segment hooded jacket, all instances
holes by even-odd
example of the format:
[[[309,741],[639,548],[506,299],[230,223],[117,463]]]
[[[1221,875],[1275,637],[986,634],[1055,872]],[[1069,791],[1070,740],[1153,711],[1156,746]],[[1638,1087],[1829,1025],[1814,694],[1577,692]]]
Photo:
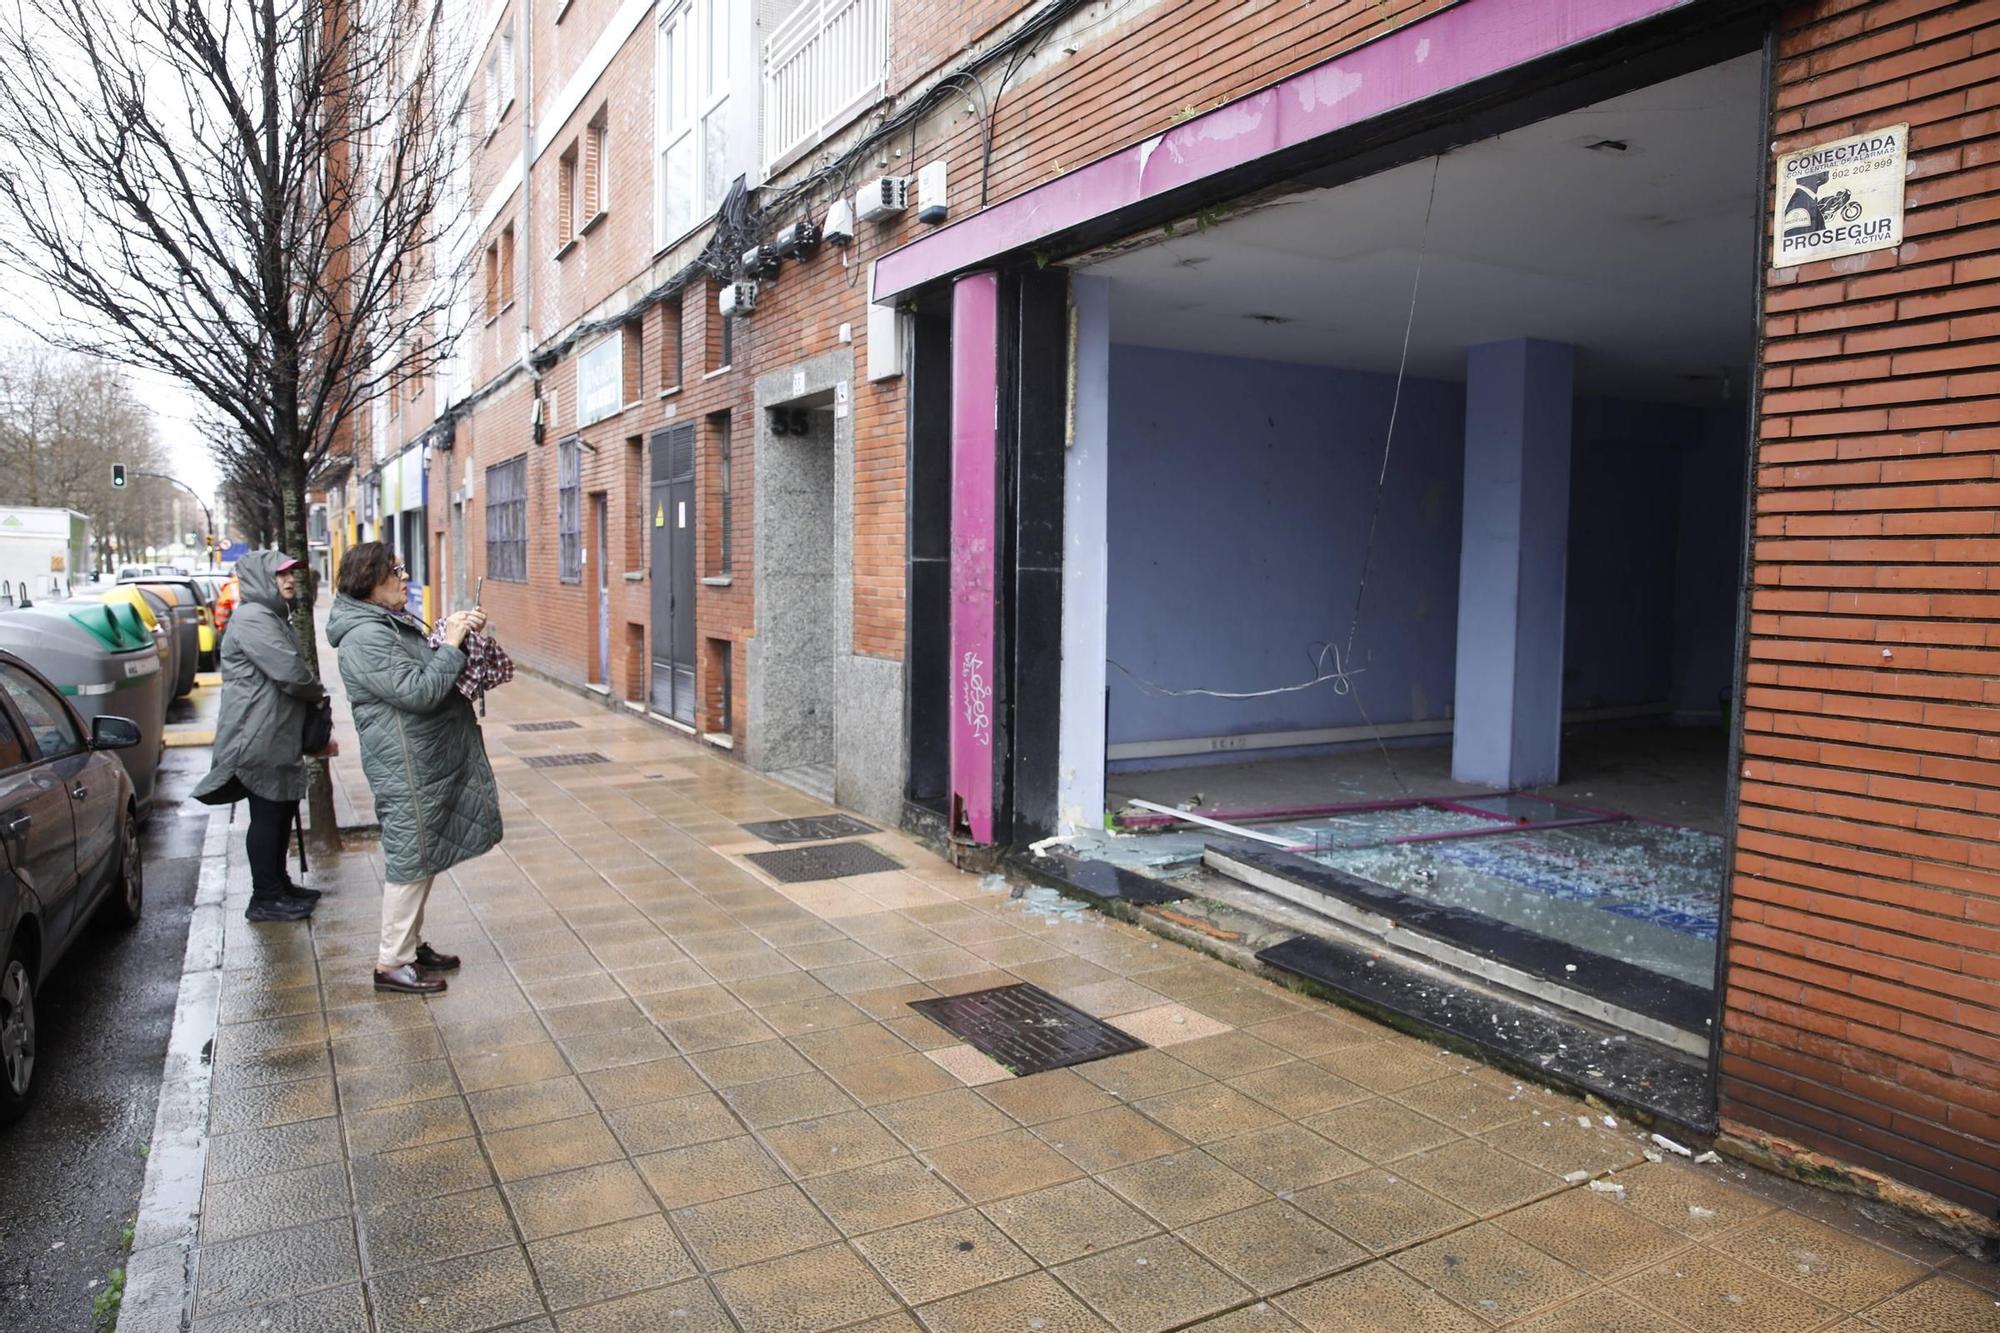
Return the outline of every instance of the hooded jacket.
[[[300,801],[307,792],[302,750],[304,724],[324,691],[305,661],[276,580],[276,570],[288,557],[281,551],[260,550],[247,553],[235,565],[243,596],[222,642],[220,663],[223,685],[210,772],[194,790],[194,798],[212,805],[240,800],[246,792],[271,801]]]
[[[499,843],[503,832],[497,790],[472,704],[455,688],[467,658],[456,646],[431,647],[423,630],[410,618],[343,594],[336,597],[327,625],[359,737],[363,770],[374,796],[388,881],[412,884],[484,853]]]

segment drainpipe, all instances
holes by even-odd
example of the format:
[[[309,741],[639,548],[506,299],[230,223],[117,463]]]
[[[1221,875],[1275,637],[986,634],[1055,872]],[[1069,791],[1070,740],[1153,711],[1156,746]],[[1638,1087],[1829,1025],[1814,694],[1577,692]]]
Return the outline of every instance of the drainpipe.
[[[534,213],[531,178],[535,154],[536,125],[533,91],[535,85],[534,0],[521,0],[521,20],[523,29],[521,72],[523,82],[522,105],[521,244],[516,258],[526,258],[529,274],[522,286],[520,303],[524,333],[520,355],[521,367],[529,373],[534,395],[539,400],[539,378],[530,362],[534,341],[535,290],[533,281],[534,231]]]

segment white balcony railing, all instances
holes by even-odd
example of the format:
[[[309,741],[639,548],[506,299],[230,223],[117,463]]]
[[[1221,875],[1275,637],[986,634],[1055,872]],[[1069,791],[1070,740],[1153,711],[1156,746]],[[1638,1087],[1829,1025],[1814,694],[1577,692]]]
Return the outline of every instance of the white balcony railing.
[[[888,0],[805,0],[776,27],[763,46],[763,111],[765,168],[771,171],[791,155],[839,127],[854,112],[878,98],[884,84],[888,55]]]

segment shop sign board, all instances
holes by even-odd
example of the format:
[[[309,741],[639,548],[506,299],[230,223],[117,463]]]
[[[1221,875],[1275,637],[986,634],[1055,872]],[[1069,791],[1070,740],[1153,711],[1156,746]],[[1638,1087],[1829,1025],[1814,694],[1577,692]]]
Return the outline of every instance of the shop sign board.
[[[1904,196],[1909,124],[1896,124],[1835,141],[1777,153],[1772,264],[1779,268],[1895,247],[1903,242]]]

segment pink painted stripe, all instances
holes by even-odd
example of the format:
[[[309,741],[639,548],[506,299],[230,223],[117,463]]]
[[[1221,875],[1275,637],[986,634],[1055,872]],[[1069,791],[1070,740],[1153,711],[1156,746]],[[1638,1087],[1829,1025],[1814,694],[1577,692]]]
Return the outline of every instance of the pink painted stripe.
[[[924,284],[1118,210],[1649,18],[1683,7],[1695,0],[1463,0],[1455,5],[1301,73],[1045,183],[881,257],[875,266],[875,299],[885,302]]]
[[[953,833],[963,828],[976,843],[992,844],[994,824],[994,736],[997,556],[998,277],[991,272],[962,277],[954,284],[952,315],[952,492],[950,629],[954,664],[949,757],[954,804]]]

